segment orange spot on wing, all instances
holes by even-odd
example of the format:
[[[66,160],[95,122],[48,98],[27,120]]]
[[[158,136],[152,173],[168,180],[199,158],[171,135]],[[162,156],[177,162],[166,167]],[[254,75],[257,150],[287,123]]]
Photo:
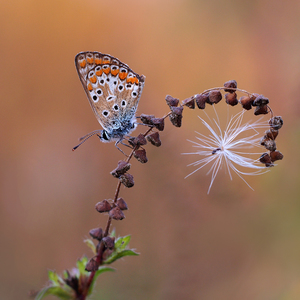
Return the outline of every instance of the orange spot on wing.
[[[135,78],[134,77],[131,77],[127,78],[127,83],[131,83],[131,84],[135,83]]]
[[[135,84],[137,84],[138,86],[139,82],[139,81],[137,77],[135,79]]]
[[[94,59],[92,58],[87,57],[87,61],[89,64],[93,64],[94,63]]]
[[[110,60],[103,60],[102,64],[109,64],[110,62]]]
[[[114,69],[116,70],[111,70],[111,74],[114,76],[115,76],[119,73],[119,69]]]
[[[121,72],[119,73],[119,77],[122,81],[123,80],[127,77],[128,73],[126,72]]]
[[[106,74],[108,74],[110,72],[110,68],[106,68],[102,70],[104,71],[103,72]]]
[[[84,68],[86,65],[86,60],[81,60],[83,61],[79,62],[80,67]]]
[[[101,76],[103,72],[103,70],[101,69],[95,72],[97,76]]]
[[[102,59],[98,58],[96,58],[95,61],[96,64],[98,65],[102,63]]]
[[[97,79],[97,77],[95,75],[89,79],[93,84],[96,83]]]
[[[89,91],[92,91],[93,89],[92,85],[89,83],[87,87]]]

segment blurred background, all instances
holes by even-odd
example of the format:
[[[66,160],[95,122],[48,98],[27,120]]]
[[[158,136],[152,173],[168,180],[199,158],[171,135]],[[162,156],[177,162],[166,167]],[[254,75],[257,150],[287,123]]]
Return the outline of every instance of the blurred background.
[[[48,269],[61,273],[66,269],[72,269],[78,257],[93,255],[83,242],[90,229],[106,224],[107,217],[96,212],[93,206],[99,201],[113,197],[117,181],[109,173],[123,156],[112,144],[103,144],[95,136],[74,152],[70,151],[81,136],[100,127],[91,109],[75,69],[74,58],[78,52],[88,50],[111,54],[127,64],[136,72],[147,77],[138,112],[161,117],[169,111],[164,99],[169,94],[182,100],[211,87],[222,86],[225,81],[235,79],[240,88],[267,96],[275,114],[283,116],[284,124],[277,139],[278,148],[284,155],[284,159],[268,173],[259,177],[246,178],[255,191],[250,190],[236,175],[231,182],[223,167],[218,175],[211,192],[207,195],[210,180],[206,168],[185,179],[183,178],[194,169],[186,166],[198,158],[181,155],[194,149],[187,139],[195,139],[195,131],[202,131],[198,116],[204,116],[202,111],[185,109],[182,128],[174,128],[167,119],[160,149],[147,145],[148,164],[143,165],[134,159],[131,171],[135,178],[135,186],[131,189],[121,188],[121,195],[129,205],[125,221],[112,223],[118,235],[132,234],[130,246],[140,253],[140,257],[127,257],[114,265],[117,271],[99,276],[93,299],[247,299],[300,299],[300,222],[299,147],[300,37],[300,2],[295,0],[229,1],[174,0],[168,1],[37,0],[21,0],[0,2],[1,76],[1,152],[0,265],[0,299],[27,299],[29,290],[38,290],[46,284]],[[226,104],[220,102],[218,114],[229,113]],[[252,110],[245,114],[255,121]]]

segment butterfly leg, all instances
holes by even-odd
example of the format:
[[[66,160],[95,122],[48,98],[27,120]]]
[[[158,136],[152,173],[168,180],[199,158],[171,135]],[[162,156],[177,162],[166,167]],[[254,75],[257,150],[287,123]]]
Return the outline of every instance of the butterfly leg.
[[[125,154],[123,150],[118,147],[119,142],[120,143],[124,145],[127,145],[123,143],[122,142],[123,138],[121,139],[117,141],[116,140],[115,146],[117,149],[127,157],[129,156]]]

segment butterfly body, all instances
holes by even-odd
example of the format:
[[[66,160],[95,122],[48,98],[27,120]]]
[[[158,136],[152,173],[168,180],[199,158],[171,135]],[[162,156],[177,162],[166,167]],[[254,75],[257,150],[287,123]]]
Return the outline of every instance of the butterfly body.
[[[93,111],[98,121],[104,130],[95,131],[103,142],[107,142],[114,141],[118,142],[122,141],[123,137],[129,134],[136,128],[136,120],[135,116],[138,104],[144,85],[145,77],[134,72],[125,64],[116,58],[107,54],[103,54],[99,52],[81,52],[76,55],[75,59],[75,63],[78,74],[84,88]]]

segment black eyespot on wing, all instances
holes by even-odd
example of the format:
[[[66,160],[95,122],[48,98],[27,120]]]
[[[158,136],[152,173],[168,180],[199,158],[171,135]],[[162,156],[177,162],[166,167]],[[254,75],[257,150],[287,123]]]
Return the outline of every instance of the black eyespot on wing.
[[[107,117],[109,114],[110,113],[106,110],[105,110],[102,112],[103,116]]]
[[[97,101],[98,97],[96,95],[92,95],[94,96],[92,97],[94,101]]]
[[[116,103],[113,107],[116,112],[119,108],[119,107]]]
[[[101,89],[97,89],[96,92],[98,95],[102,95],[102,90]]]
[[[110,80],[110,78],[107,78],[106,81],[109,82]]]
[[[116,85],[117,85],[117,81],[114,81],[113,84]]]
[[[135,92],[132,92],[133,97],[136,97],[137,95],[138,94],[134,91]]]
[[[127,88],[131,88],[132,86],[129,84],[126,85]]]
[[[122,107],[126,106],[126,101],[124,100],[122,100],[121,105]]]
[[[119,91],[122,91],[124,87],[122,85],[118,85],[120,86],[118,87]]]
[[[104,84],[104,79],[101,79],[100,82],[100,84]]]

